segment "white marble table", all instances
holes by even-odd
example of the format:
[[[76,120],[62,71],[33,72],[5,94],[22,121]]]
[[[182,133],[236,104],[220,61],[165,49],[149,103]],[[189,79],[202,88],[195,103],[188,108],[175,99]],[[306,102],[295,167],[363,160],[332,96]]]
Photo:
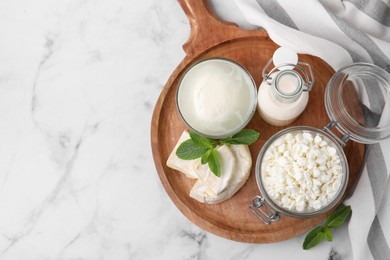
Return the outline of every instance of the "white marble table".
[[[149,132],[153,107],[167,79],[184,56],[181,46],[189,36],[189,24],[177,1],[79,0],[1,0],[0,6],[0,259],[24,260],[33,259],[284,259],[351,259],[347,228],[335,231],[335,242],[323,244],[309,251],[302,251],[303,236],[276,244],[245,244],[227,240],[206,232],[189,222],[171,202],[160,182],[152,160]],[[212,0],[212,4],[219,15],[246,28],[254,28],[244,22],[233,1]]]

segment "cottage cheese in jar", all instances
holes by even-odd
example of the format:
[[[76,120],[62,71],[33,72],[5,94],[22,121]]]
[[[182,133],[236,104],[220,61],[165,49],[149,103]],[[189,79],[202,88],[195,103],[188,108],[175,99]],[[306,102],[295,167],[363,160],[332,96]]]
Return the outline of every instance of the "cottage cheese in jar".
[[[287,210],[295,212],[312,212],[317,211],[325,207],[335,200],[340,190],[344,176],[341,159],[335,147],[320,134],[301,131],[287,133],[281,136],[270,145],[264,155],[262,163],[262,178],[265,190],[274,203]]]

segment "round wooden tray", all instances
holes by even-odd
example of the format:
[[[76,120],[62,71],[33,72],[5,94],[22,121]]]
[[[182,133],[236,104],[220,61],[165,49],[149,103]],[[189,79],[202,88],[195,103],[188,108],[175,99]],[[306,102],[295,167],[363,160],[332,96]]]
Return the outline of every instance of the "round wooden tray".
[[[176,109],[175,96],[178,82],[183,72],[192,64],[202,59],[210,57],[226,57],[243,65],[251,74],[259,87],[261,80],[261,70],[278,46],[272,42],[265,31],[247,31],[239,29],[236,25],[221,21],[213,14],[206,0],[178,0],[189,19],[191,27],[190,37],[183,47],[187,55],[168,80],[157,102],[153,115],[151,129],[151,141],[154,160],[161,181],[169,196],[182,213],[191,221],[203,229],[212,233],[226,238],[243,242],[260,243],[269,243],[285,240],[304,233],[323,220],[327,214],[315,218],[299,219],[282,215],[281,220],[270,225],[265,225],[248,210],[252,197],[260,194],[255,180],[254,167],[256,159],[260,149],[267,139],[283,128],[271,126],[263,121],[257,113],[249,124],[247,128],[255,129],[261,133],[259,141],[250,146],[253,162],[251,174],[247,182],[237,194],[225,202],[215,205],[205,205],[189,197],[189,193],[195,181],[187,178],[182,174],[166,166],[166,161],[181,134],[186,128]],[[324,91],[327,83],[334,72],[330,66],[320,59],[309,55],[299,55],[300,60],[311,64],[314,73],[315,83],[310,95],[308,106],[303,113],[292,125],[307,125],[317,127],[323,127],[329,122],[324,103]],[[349,161],[350,173],[348,191],[357,178],[364,153],[364,146],[350,141],[344,150]]]

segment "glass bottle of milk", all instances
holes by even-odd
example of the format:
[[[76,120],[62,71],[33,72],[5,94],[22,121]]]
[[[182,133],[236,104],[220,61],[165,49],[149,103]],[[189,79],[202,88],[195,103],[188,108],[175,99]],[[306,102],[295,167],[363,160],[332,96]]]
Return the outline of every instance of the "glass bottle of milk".
[[[314,78],[309,64],[302,62],[298,62],[298,55],[293,51],[285,47],[280,47],[274,54],[263,70],[263,81],[260,86],[258,92],[258,111],[261,117],[268,123],[275,126],[284,126],[291,123],[303,112],[307,105],[309,97],[308,93],[311,89],[314,82]],[[268,73],[265,73],[273,60],[274,66]],[[302,67],[302,66],[307,66],[310,75]]]

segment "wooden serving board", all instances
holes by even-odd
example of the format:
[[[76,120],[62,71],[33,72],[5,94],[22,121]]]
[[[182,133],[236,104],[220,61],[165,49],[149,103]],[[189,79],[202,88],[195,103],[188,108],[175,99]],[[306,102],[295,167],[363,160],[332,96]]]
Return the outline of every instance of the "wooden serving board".
[[[189,197],[189,193],[195,181],[187,178],[179,172],[171,169],[166,166],[167,159],[183,130],[187,129],[176,110],[175,95],[179,79],[184,71],[192,64],[202,59],[212,57],[225,57],[240,63],[249,71],[259,87],[261,81],[261,71],[278,46],[270,40],[266,32],[261,30],[247,31],[239,29],[236,25],[219,20],[212,12],[206,0],[178,0],[189,19],[191,27],[190,37],[183,47],[187,55],[171,76],[162,91],[154,110],[151,127],[151,141],[154,160],[161,181],[169,196],[182,213],[191,221],[203,229],[217,235],[230,239],[244,242],[259,243],[269,243],[285,240],[304,233],[323,220],[328,214],[313,218],[300,219],[282,215],[281,220],[270,225],[265,225],[248,210],[252,197],[261,194],[256,184],[254,168],[259,151],[267,139],[284,127],[271,126],[263,121],[257,113],[249,124],[247,128],[255,129],[261,133],[259,140],[250,146],[253,161],[251,174],[247,182],[235,196],[225,202],[215,205],[205,205]],[[311,64],[315,78],[315,83],[310,95],[308,106],[303,113],[292,125],[307,125],[317,127],[323,127],[329,122],[324,103],[324,91],[329,80],[334,73],[331,67],[319,58],[307,55],[299,55],[300,60]],[[345,149],[349,163],[350,171],[348,191],[357,178],[364,154],[364,146],[350,141]]]

